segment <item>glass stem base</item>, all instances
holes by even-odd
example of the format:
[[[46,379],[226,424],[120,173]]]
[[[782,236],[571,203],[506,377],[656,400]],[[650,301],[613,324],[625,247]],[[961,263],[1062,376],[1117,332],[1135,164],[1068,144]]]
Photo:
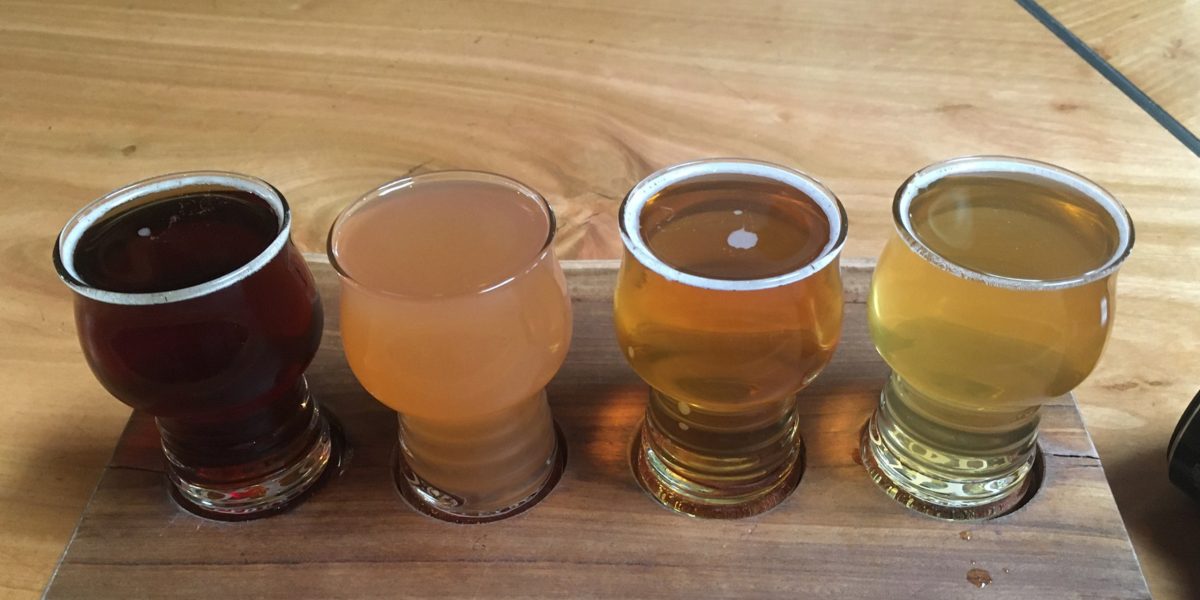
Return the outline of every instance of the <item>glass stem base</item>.
[[[981,520],[1003,515],[1021,505],[1031,490],[1030,473],[1035,465],[1038,416],[1036,407],[1008,413],[984,413],[951,407],[922,396],[894,373],[881,394],[880,405],[863,430],[860,450],[862,461],[872,480],[888,495],[908,508],[932,517],[950,520]]]
[[[554,424],[555,446],[549,459],[544,477],[537,483],[533,492],[504,507],[478,510],[463,505],[460,498],[449,492],[445,491],[418,475],[406,458],[402,440],[397,446],[393,459],[393,472],[397,490],[407,503],[419,512],[439,520],[460,524],[475,524],[491,522],[515,516],[531,508],[546,497],[558,483],[565,469],[566,461],[566,442],[561,430]]]
[[[168,469],[172,495],[180,506],[197,515],[215,520],[236,521],[260,518],[286,511],[303,501],[332,475],[340,471],[348,454],[341,429],[310,396],[305,399],[313,405],[307,436],[312,440],[299,455],[285,466],[260,477],[228,483],[203,482],[187,479],[187,470],[172,464]]]
[[[721,432],[720,425],[730,425],[731,417],[724,415],[709,423],[693,410],[652,388],[647,416],[632,444],[631,461],[635,478],[647,493],[669,510],[695,517],[722,519],[744,518],[768,511],[783,501],[799,485],[804,469],[804,445],[799,430],[794,397],[778,404],[764,414],[746,415],[741,419],[759,425],[755,427],[737,427]]]
[[[566,461],[566,445],[552,418],[545,390],[526,399],[506,405],[492,412],[473,415],[453,415],[448,419],[436,419],[403,413],[398,415],[399,433],[394,465],[396,485],[406,501],[421,513],[443,520],[458,523],[481,523],[509,517],[529,508],[545,497],[561,477]]]

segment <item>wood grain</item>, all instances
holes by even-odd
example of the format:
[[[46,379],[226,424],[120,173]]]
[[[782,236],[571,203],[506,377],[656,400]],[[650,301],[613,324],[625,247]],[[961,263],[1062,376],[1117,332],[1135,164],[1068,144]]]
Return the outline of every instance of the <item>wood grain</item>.
[[[829,183],[847,205],[851,224],[847,256],[874,257],[890,233],[889,204],[894,189],[913,169],[952,155],[988,152],[1022,155],[1058,163],[1097,179],[1127,204],[1138,226],[1138,243],[1122,277],[1117,325],[1104,361],[1080,391],[1082,407],[1156,597],[1193,598],[1200,592],[1198,511],[1165,481],[1164,446],[1175,419],[1195,389],[1194,362],[1200,351],[1200,173],[1196,159],[1015,4],[945,0],[754,2],[475,0],[426,3],[300,0],[165,2],[150,0],[0,0],[0,376],[6,387],[0,444],[0,597],[34,598],[44,585],[129,413],[91,378],[74,338],[68,294],[49,266],[51,239],[75,209],[107,190],[150,175],[195,168],[233,169],[264,177],[285,191],[296,210],[296,240],[306,250],[319,251],[333,214],[363,192],[409,171],[477,167],[513,176],[544,192],[561,217],[558,248],[563,258],[616,257],[615,205],[632,183],[658,167],[699,156],[742,155],[794,165]]]
[[[1200,132],[1200,0],[1141,0],[1134,2],[1123,0],[1040,0],[1040,4],[1172,115],[1194,133]]]
[[[281,517],[240,524],[205,522],[175,507],[166,493],[156,429],[148,416],[135,414],[47,593],[47,598],[189,597],[202,586],[208,596],[366,598],[408,596],[469,597],[733,598],[826,597],[875,599],[884,597],[959,598],[978,590],[967,578],[973,568],[990,573],[989,597],[1027,600],[1077,598],[1150,598],[1093,446],[1069,397],[1045,408],[1041,444],[1048,474],[1036,497],[1015,513],[983,523],[942,522],[909,512],[877,489],[854,458],[859,432],[876,402],[887,371],[867,336],[864,299],[870,269],[856,264],[845,269],[848,305],[843,340],[830,367],[801,397],[802,428],[807,448],[807,468],[799,489],[777,509],[750,519],[721,522],[685,518],[662,509],[638,488],[629,469],[629,442],[645,408],[645,389],[619,352],[611,322],[616,263],[563,263],[572,292],[576,326],[568,359],[549,387],[552,409],[568,440],[568,468],[555,491],[527,514],[485,526],[452,526],[415,513],[396,494],[388,461],[396,440],[393,414],[359,388],[342,357],[336,310],[331,313],[321,351],[307,375],[320,399],[339,416],[356,451],[349,469],[307,503]],[[339,282],[322,259],[312,265],[323,297],[336,307]]]

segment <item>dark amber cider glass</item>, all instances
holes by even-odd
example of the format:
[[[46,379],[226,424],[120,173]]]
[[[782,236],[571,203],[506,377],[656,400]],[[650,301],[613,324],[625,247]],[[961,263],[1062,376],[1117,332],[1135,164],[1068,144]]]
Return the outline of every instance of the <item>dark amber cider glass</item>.
[[[279,191],[259,179],[228,173],[194,171],[146,180],[112,192],[81,209],[60,232],[53,259],[63,281],[75,292],[75,318],[84,356],[100,383],[120,401],[156,417],[175,497],[188,509],[208,517],[232,521],[274,513],[303,497],[338,458],[341,443],[309,390],[303,374],[320,344],[323,319],[321,301],[303,257],[290,242],[291,212]]]

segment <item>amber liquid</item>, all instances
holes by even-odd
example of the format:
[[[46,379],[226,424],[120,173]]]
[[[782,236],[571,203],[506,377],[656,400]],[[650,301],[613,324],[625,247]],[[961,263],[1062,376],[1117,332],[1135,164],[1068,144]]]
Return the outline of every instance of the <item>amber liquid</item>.
[[[1100,356],[1114,316],[1113,279],[1107,278],[1059,290],[1035,289],[1041,282],[1072,279],[1103,266],[1114,254],[1120,239],[1115,222],[1105,210],[1077,191],[1015,176],[960,176],[943,179],[920,193],[909,208],[916,237],[947,262],[983,274],[1007,278],[1007,287],[962,278],[918,255],[897,237],[888,242],[876,269],[869,302],[869,325],[879,352],[895,372],[879,420],[883,442],[914,470],[940,473],[939,478],[972,483],[946,493],[978,498],[1001,493],[1021,479],[1032,460],[1039,404],[1071,391],[1092,371]]]
[[[402,451],[415,473],[457,512],[479,514],[502,510],[536,492],[546,479],[555,450],[553,425],[543,389],[564,360],[571,334],[570,307],[564,280],[552,253],[541,257],[548,235],[549,216],[536,201],[494,184],[463,182],[432,182],[380,199],[350,215],[333,235],[331,250],[341,267],[355,281],[343,285],[341,328],[346,355],[357,378],[375,398],[400,413]]]
[[[791,476],[799,449],[794,396],[827,365],[839,337],[842,314],[841,285],[837,261],[807,278],[791,284],[751,291],[729,291],[720,283],[760,279],[790,273],[814,261],[829,242],[830,225],[819,205],[790,187],[758,180],[734,180],[674,187],[649,202],[642,212],[642,234],[652,252],[675,270],[716,280],[711,288],[690,286],[665,278],[626,254],[615,295],[615,321],[619,343],[633,368],[652,388],[644,432],[658,476],[678,494],[700,502],[736,505],[772,491],[775,484]]]

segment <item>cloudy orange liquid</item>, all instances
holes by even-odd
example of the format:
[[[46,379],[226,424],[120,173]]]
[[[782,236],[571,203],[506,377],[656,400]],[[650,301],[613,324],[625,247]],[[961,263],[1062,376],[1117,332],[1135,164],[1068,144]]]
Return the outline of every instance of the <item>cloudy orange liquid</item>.
[[[356,377],[375,398],[400,413],[402,450],[411,469],[455,504],[454,511],[478,514],[504,509],[536,492],[548,477],[555,450],[553,426],[543,389],[564,360],[571,333],[570,304],[561,270],[546,246],[551,218],[538,200],[489,182],[435,181],[402,189],[366,204],[345,218],[331,240],[331,252],[350,280],[343,279],[341,328],[346,356]]]

